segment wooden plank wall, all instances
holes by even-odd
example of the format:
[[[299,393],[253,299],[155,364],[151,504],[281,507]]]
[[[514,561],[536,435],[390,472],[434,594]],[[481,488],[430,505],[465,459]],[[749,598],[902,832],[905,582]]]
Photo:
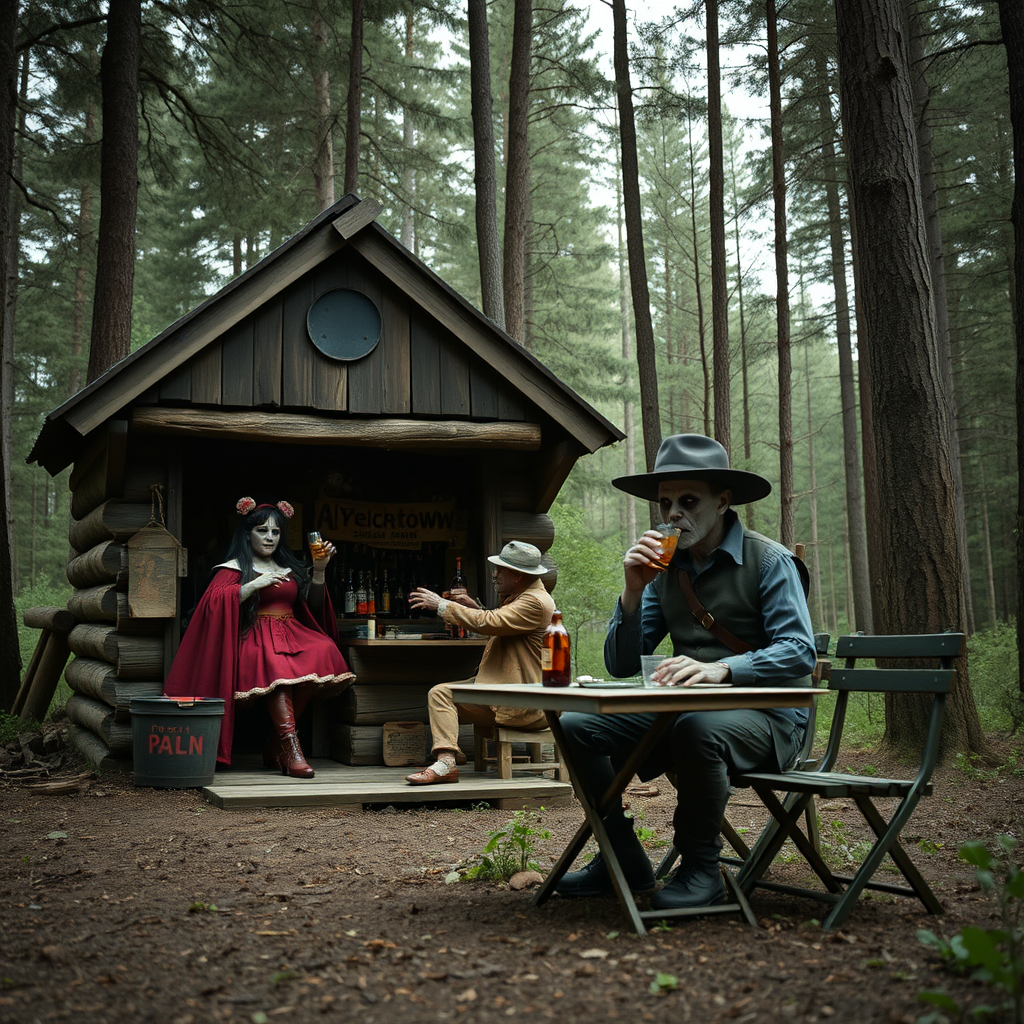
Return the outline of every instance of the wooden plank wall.
[[[371,415],[412,415],[521,421],[538,418],[538,411],[488,365],[350,249],[345,248],[227,331],[221,339],[169,374],[141,398],[142,404],[184,403],[245,408],[266,406]],[[382,337],[370,355],[349,364],[322,356],[307,336],[306,317],[310,304],[322,294],[336,288],[351,288],[370,296],[382,313]]]

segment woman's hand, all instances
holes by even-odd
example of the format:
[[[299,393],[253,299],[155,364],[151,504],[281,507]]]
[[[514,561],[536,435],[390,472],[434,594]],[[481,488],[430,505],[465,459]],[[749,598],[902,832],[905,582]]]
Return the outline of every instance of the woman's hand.
[[[652,684],[659,686],[687,686],[699,683],[727,683],[731,677],[731,671],[727,665],[721,662],[709,663],[700,662],[686,656],[669,657],[659,664],[651,676]]]
[[[258,591],[271,586],[277,586],[286,581],[291,571],[286,568],[282,567],[268,572],[261,572],[252,580],[242,585],[239,592],[240,601],[245,602]]]
[[[322,573],[331,559],[336,553],[336,549],[332,542],[325,540],[318,546],[319,555],[312,556],[313,571]]]

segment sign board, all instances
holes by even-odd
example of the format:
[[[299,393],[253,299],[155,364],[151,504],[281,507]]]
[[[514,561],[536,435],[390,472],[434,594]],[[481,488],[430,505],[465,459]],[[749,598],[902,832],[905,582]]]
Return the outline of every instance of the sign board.
[[[467,514],[457,509],[454,501],[423,503],[371,503],[329,498],[317,500],[314,513],[315,528],[333,541],[346,541],[383,549],[418,550],[426,542],[443,542],[454,548],[465,548],[467,541]]]

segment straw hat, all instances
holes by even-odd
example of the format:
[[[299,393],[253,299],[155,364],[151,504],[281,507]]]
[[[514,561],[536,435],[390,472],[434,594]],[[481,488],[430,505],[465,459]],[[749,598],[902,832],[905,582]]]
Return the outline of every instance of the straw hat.
[[[540,563],[542,557],[539,548],[531,544],[513,540],[504,545],[499,555],[490,555],[487,560],[493,564],[505,567],[517,572],[529,575],[540,576],[545,574],[549,570]]]

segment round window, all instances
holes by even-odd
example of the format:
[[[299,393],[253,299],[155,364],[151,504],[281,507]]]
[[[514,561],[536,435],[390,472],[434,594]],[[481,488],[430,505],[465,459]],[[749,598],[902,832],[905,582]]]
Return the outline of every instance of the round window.
[[[338,289],[324,293],[312,303],[307,314],[307,329],[313,344],[325,355],[333,359],[345,361],[357,360],[369,354],[378,343],[381,332],[381,314],[375,303],[363,293],[348,289]]]

